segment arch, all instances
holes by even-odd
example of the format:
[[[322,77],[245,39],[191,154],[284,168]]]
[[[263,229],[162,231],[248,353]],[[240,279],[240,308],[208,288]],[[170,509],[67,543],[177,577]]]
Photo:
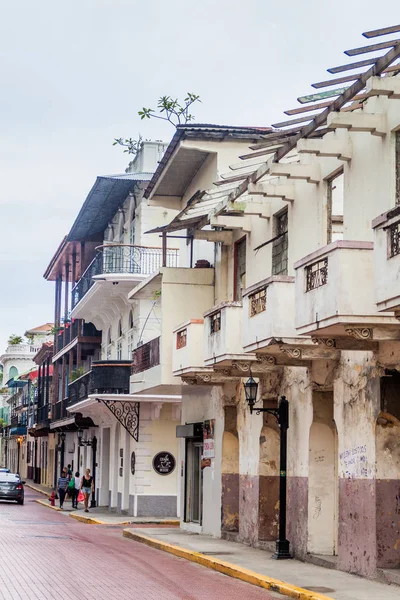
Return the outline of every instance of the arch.
[[[262,430],[260,436],[259,479],[259,532],[258,536],[260,540],[276,540],[278,535],[279,511],[279,478],[280,444],[280,434],[277,428],[265,425]]]
[[[237,532],[239,529],[239,439],[234,433],[224,430],[222,444],[222,462],[221,466],[222,480],[222,519],[221,528],[225,531]]]
[[[400,557],[398,547],[400,536],[399,516],[400,512],[400,420],[388,412],[381,412],[378,416],[376,423],[375,435],[376,441],[376,516],[377,568],[400,568]]]
[[[337,553],[337,502],[338,494],[337,487],[338,483],[337,472],[337,436],[334,424],[314,420],[310,428],[309,443],[309,471],[308,484],[309,488],[308,505],[308,553],[312,554],[332,556]]]
[[[18,377],[19,373],[18,368],[14,366],[11,366],[9,370],[9,379]]]

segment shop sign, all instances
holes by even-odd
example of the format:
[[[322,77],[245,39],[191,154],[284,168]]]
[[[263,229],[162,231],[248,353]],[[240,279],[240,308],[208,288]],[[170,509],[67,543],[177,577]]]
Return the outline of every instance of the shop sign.
[[[158,474],[163,475],[168,475],[174,471],[176,464],[175,458],[171,453],[167,452],[160,452],[154,456],[153,461],[153,468]]]
[[[214,440],[215,419],[211,419],[204,422],[203,433],[203,458],[215,458]]]

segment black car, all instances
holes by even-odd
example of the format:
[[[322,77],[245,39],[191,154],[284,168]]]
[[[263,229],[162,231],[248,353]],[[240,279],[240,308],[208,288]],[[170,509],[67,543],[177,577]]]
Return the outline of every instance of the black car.
[[[0,472],[0,500],[13,500],[22,506],[24,503],[24,484],[25,482],[21,480],[20,476],[17,474],[6,472]]]

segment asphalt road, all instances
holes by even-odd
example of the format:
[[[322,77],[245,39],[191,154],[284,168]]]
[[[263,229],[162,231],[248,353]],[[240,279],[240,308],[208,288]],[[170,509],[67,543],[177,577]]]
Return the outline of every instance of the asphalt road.
[[[41,496],[26,487],[24,506],[4,502],[0,502],[0,600],[54,599],[61,600],[131,600],[271,600],[285,597],[255,587],[162,552],[123,538],[122,527],[84,524],[34,502]]]

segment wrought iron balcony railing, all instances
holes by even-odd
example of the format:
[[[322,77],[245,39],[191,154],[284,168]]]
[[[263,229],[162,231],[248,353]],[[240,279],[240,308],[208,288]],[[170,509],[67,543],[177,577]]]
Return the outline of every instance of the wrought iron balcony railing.
[[[49,405],[45,404],[47,405],[41,406],[39,407],[36,412],[36,423],[39,424],[44,424],[48,422],[49,420]]]
[[[140,346],[133,351],[132,362],[132,374],[140,373],[160,364],[160,336]]]
[[[73,289],[72,292],[72,308],[74,308],[92,286],[94,282],[93,278],[98,275],[117,274],[138,274],[147,276],[157,271],[162,265],[162,249],[160,248],[118,244],[112,244],[97,247],[97,254]],[[178,249],[167,249],[167,267],[178,267]]]
[[[87,398],[89,394],[95,393],[100,394],[129,394],[130,366],[130,361],[104,360],[106,361],[93,361],[91,370],[69,384],[69,406],[73,405]]]

